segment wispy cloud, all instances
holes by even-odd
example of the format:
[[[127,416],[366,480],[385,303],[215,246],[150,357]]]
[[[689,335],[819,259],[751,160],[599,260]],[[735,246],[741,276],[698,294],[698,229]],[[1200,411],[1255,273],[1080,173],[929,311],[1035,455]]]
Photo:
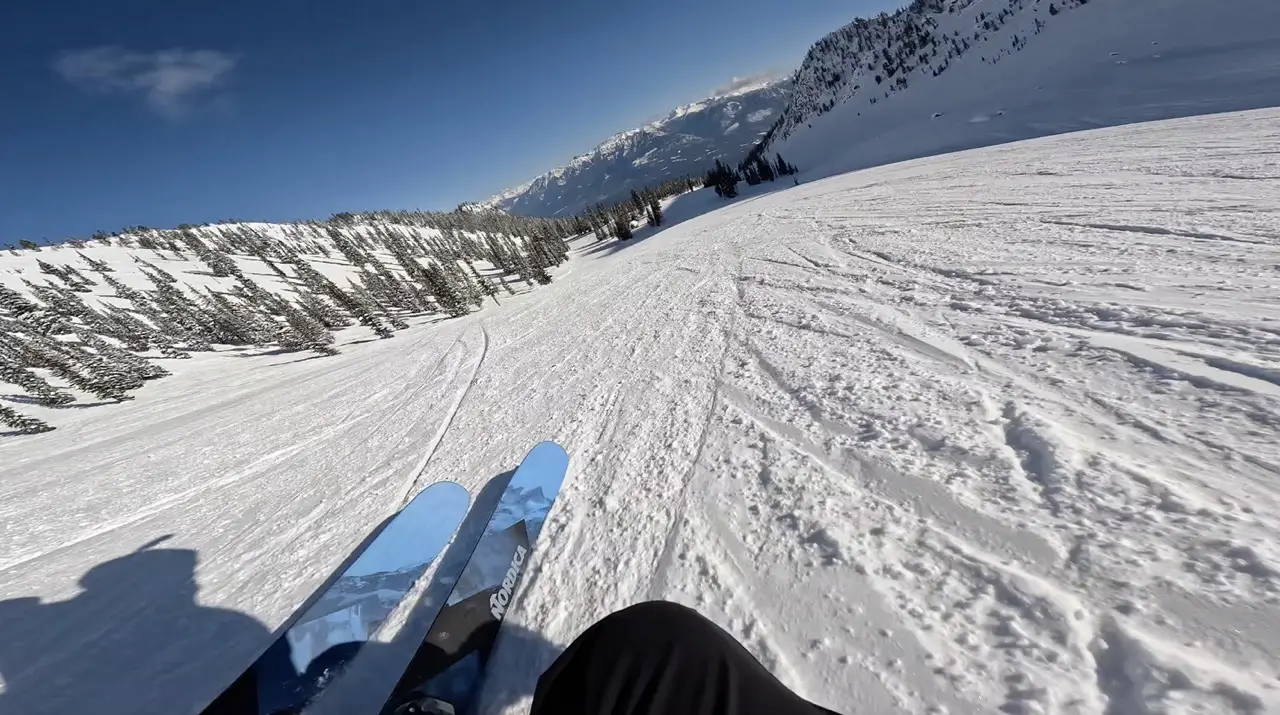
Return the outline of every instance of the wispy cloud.
[[[713,91],[713,95],[722,95],[730,93],[746,87],[763,83],[779,79],[787,75],[785,72],[778,70],[769,71],[743,77],[734,77],[725,85],[717,88]]]
[[[236,61],[232,55],[212,50],[172,49],[148,53],[135,51],[115,46],[102,46],[63,53],[53,62],[53,70],[67,81],[88,93],[139,95],[150,107],[164,116],[174,118],[182,115],[200,96],[217,88],[234,68]]]

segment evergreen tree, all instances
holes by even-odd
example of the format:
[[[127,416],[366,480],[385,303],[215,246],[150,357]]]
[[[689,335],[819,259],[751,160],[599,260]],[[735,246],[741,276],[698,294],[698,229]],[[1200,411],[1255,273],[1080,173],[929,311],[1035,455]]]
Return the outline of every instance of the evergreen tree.
[[[280,307],[286,321],[277,335],[277,342],[284,348],[297,351],[308,350],[327,356],[338,355],[339,351],[333,347],[335,336],[321,323],[282,298]]]
[[[87,349],[84,343],[79,344],[63,342],[64,349],[71,355],[71,359],[94,379],[122,392],[141,388],[144,384],[144,380],[140,373],[135,371],[130,364],[116,361],[107,355]]]
[[[613,219],[613,233],[616,238],[620,240],[627,240],[633,237],[629,212],[624,210],[619,210],[615,212]]]
[[[335,308],[331,303],[305,286],[298,289],[298,301],[300,309],[309,315],[327,329],[331,330],[349,327],[353,322]]]
[[[488,279],[480,274],[474,264],[468,264],[475,281],[478,285],[481,292],[486,296],[494,300],[495,303],[501,305],[497,298],[497,290]]]
[[[645,203],[641,196],[633,188],[630,192],[632,206],[635,214],[643,213],[645,208]]]
[[[142,272],[154,283],[162,283],[175,284],[179,282],[177,278],[163,269],[135,255],[132,259],[138,264],[143,266]]]
[[[122,379],[129,385],[141,386],[140,382],[133,381],[132,377],[142,380],[150,380],[169,376],[171,373],[163,368],[88,331],[77,331],[76,335],[83,344],[93,350],[95,354],[111,367],[111,372],[118,372],[129,376]]]
[[[301,279],[310,287],[317,292],[328,297],[337,305],[351,315],[359,322],[372,330],[381,337],[391,337],[390,332],[377,316],[372,307],[361,304],[356,298],[345,291],[304,262],[300,262],[297,267]]]
[[[775,180],[776,176],[774,169],[770,162],[763,157],[763,155],[758,154],[755,159],[756,171],[762,181],[767,181],[771,182]]]
[[[24,415],[5,405],[0,405],[0,423],[21,434],[28,435],[51,431],[55,429],[39,419]]]
[[[152,278],[156,289],[149,292],[150,303],[152,310],[148,317],[152,319],[172,336],[184,344],[188,350],[203,352],[211,351],[212,347],[209,341],[215,338],[216,329],[199,305],[190,298],[176,285]]]
[[[392,330],[402,330],[409,328],[408,324],[388,310],[369,289],[366,285],[350,280],[351,293],[362,306],[377,318],[386,320],[392,328],[388,331],[384,325],[382,331],[376,327],[369,325],[382,339],[392,337]]]
[[[180,231],[180,237],[187,247],[204,263],[208,266],[212,274],[216,277],[229,277],[238,276],[241,272],[238,266],[227,256],[220,251],[209,246],[196,234],[189,230]]]
[[[441,310],[455,317],[465,315],[470,312],[468,297],[449,275],[437,264],[433,263],[426,270],[428,283],[437,303]]]
[[[77,389],[105,400],[123,401],[133,399],[125,393],[125,387],[117,383],[115,374],[102,375],[84,374],[77,363],[84,358],[83,351],[77,354],[69,344],[34,336],[17,348],[29,366],[47,368],[55,375]]]
[[[65,274],[69,283],[73,280],[77,284],[71,288],[78,292],[89,292],[92,286],[97,285],[96,281],[89,278],[73,266],[68,265],[64,266]]]
[[[368,257],[350,237],[338,229],[330,228],[326,233],[334,245],[353,266],[358,267],[365,265],[368,261]]]
[[[252,281],[244,280],[229,290],[241,300],[234,300],[219,292],[206,288],[202,301],[211,331],[210,340],[227,345],[264,345],[275,340],[275,323],[271,316],[275,313],[273,309],[277,301],[276,296],[264,292]]]
[[[21,318],[24,316],[38,311],[38,307],[29,301],[20,293],[5,286],[0,283],[0,310],[6,311],[7,313],[16,318]]]
[[[737,185],[741,179],[737,173],[717,159],[715,163],[715,168],[708,171],[705,180],[705,186],[713,187],[718,195],[725,198],[735,198],[738,194]]]
[[[20,364],[5,351],[0,350],[0,382],[17,385],[34,397],[36,401],[42,404],[52,406],[64,405],[73,402],[75,398],[70,394],[58,389],[34,372]]]
[[[652,192],[649,196],[647,206],[647,215],[648,225],[655,227],[661,226],[663,221],[663,215],[658,194]]]
[[[786,162],[779,153],[776,156],[776,171],[779,176],[785,176],[794,175],[797,171],[796,167]]]

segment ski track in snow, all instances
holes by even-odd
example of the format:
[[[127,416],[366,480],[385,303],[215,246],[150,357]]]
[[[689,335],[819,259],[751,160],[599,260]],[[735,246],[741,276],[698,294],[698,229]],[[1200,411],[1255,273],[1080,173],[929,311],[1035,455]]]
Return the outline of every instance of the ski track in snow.
[[[476,492],[541,439],[557,439],[571,452],[570,475],[534,554],[499,648],[480,712],[523,712],[539,674],[575,635],[608,612],[654,597],[689,603],[724,626],[787,684],[817,703],[848,713],[1260,713],[1276,710],[1280,613],[1280,183],[1197,171],[1200,162],[1261,178],[1280,143],[1280,109],[1092,131],[882,167],[739,201],[629,244],[578,243],[572,269],[546,288],[469,317],[420,327],[322,361],[228,360],[223,373],[185,372],[142,391],[136,403],[98,409],[64,431],[0,442],[0,596],[68,600],[85,570],[170,534],[165,545],[196,550],[199,604],[242,611],[264,625],[260,634],[211,642],[136,643],[121,674],[82,660],[75,639],[122,620],[158,617],[146,582],[76,613],[41,657],[5,665],[11,693],[67,670],[115,678],[85,692],[52,690],[47,706],[128,712],[190,712],[239,671],[267,637],[408,492],[450,478]]]

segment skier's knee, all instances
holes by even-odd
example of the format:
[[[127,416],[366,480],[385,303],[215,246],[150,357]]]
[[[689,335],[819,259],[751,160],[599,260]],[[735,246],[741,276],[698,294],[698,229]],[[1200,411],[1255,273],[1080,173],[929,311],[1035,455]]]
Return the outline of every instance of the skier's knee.
[[[695,610],[677,603],[659,600],[654,600],[633,605],[608,616],[600,623],[613,622],[609,625],[622,625],[646,630],[651,633],[660,632],[679,632],[686,629],[701,629],[710,623]]]

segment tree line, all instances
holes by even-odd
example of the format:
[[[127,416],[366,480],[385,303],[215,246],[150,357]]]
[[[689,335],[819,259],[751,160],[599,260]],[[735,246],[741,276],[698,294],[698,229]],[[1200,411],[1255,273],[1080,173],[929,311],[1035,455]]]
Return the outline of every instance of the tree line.
[[[612,238],[625,241],[634,237],[634,228],[641,223],[655,228],[664,224],[661,202],[665,199],[702,188],[713,188],[720,197],[733,198],[738,195],[737,185],[743,181],[753,185],[796,174],[799,170],[776,153],[773,161],[764,158],[758,143],[735,170],[718,158],[699,180],[688,176],[668,180],[656,185],[631,190],[629,199],[607,206],[600,203],[570,219],[574,234],[593,233],[599,242]]]
[[[776,154],[775,160],[771,161],[764,156],[761,144],[757,144],[735,170],[717,159],[714,168],[707,171],[703,181],[703,186],[713,188],[720,197],[733,198],[738,195],[738,184],[745,180],[748,185],[758,185],[766,181],[774,181],[781,177],[794,175],[799,171],[794,165],[787,162],[780,154]]]
[[[568,240],[581,225],[575,220],[522,217],[502,213],[372,212],[334,215],[330,220],[277,225],[272,237],[262,225],[236,224],[161,230],[148,228],[45,248],[32,244],[23,250],[43,253],[36,260],[42,282],[23,277],[26,293],[0,285],[0,381],[20,388],[24,394],[11,396],[9,402],[62,407],[91,396],[102,403],[131,400],[130,392],[170,374],[161,363],[224,346],[247,346],[327,356],[338,353],[334,331],[359,325],[383,340],[408,327],[407,317],[424,315],[463,316],[523,284],[529,288],[552,282],[549,270],[567,261]],[[116,266],[84,251],[92,244],[129,248],[136,270],[133,280],[121,281]],[[48,431],[51,425],[0,402],[0,423],[21,434]],[[191,269],[180,273],[215,278],[198,288],[162,267],[159,260],[191,262]],[[316,267],[320,261],[343,258],[345,280],[332,278]],[[274,279],[266,283],[244,269],[249,259],[266,268]]]

